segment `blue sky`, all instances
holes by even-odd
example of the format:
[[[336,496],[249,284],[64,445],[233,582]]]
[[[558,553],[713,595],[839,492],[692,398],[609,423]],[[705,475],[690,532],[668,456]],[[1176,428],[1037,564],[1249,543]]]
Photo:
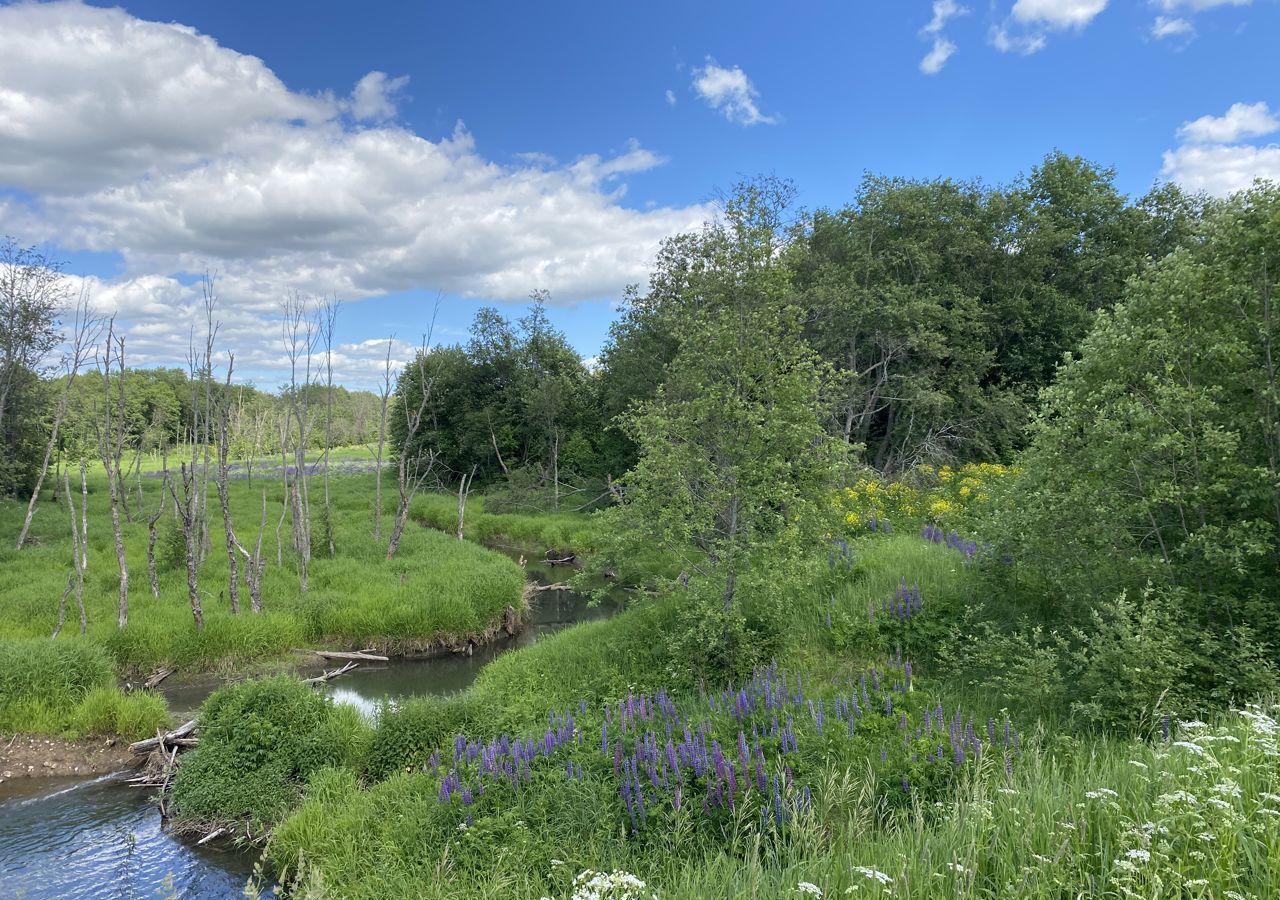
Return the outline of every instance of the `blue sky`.
[[[1008,182],[1056,147],[1116,168],[1121,190],[1140,195],[1160,178],[1222,194],[1258,175],[1280,177],[1275,43],[1280,34],[1280,4],[1272,0],[1022,0],[867,3],[428,4],[224,2],[16,5],[0,7],[0,232],[47,246],[89,282],[99,303],[135,327],[140,364],[182,360],[200,271],[219,272],[219,314],[246,375],[270,386],[280,363],[273,307],[288,289],[342,297],[340,372],[352,385],[369,383],[389,333],[415,343],[442,291],[437,338],[459,340],[477,306],[492,301],[514,317],[530,289],[552,291],[552,318],[588,357],[599,350],[623,284],[641,279],[657,239],[715,213],[709,200],[742,176],[768,172],[795,179],[804,207],[840,205],[850,199],[863,172]]]

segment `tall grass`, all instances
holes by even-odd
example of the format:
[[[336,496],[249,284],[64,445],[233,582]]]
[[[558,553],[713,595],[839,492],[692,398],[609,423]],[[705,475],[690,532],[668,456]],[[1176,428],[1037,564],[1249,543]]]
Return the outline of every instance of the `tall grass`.
[[[0,639],[0,732],[31,732],[63,734],[73,738],[93,734],[111,734],[131,738],[147,736],[169,720],[164,700],[150,693],[124,694],[116,687],[111,657],[98,645],[75,639],[52,640],[46,639]]]
[[[123,631],[114,627],[118,580],[103,479],[90,479],[89,560],[85,592],[90,641],[107,648],[118,667],[146,670],[159,665],[176,665],[189,670],[238,665],[279,655],[298,645],[378,645],[400,650],[423,649],[486,631],[500,621],[506,606],[520,607],[524,573],[501,555],[423,528],[407,528],[396,558],[387,562],[384,547],[372,540],[372,475],[347,475],[333,480],[333,525],[337,557],[318,545],[310,568],[310,591],[300,594],[288,522],[280,531],[282,566],[276,564],[276,530],[283,489],[277,476],[231,482],[232,509],[242,542],[250,545],[257,529],[265,489],[270,513],[263,551],[270,561],[265,575],[262,616],[248,612],[247,591],[241,590],[242,613],[232,616],[227,598],[228,563],[221,544],[216,504],[210,510],[213,549],[200,571],[205,623],[202,633],[195,630],[187,599],[184,562],[170,558],[159,570],[160,597],[152,597],[147,587],[145,515],[126,525],[126,551],[131,573],[129,624]],[[8,501],[0,509],[0,639],[46,636],[53,631],[59,599],[71,572],[71,545],[66,510],[43,501],[33,527],[36,546],[12,549],[24,509]],[[144,478],[144,514],[150,516],[160,499],[160,479]],[[174,529],[168,511],[161,529]]]
[[[511,542],[523,546],[531,546],[541,550],[553,549],[564,552],[588,553],[598,542],[597,528],[591,514],[571,512],[528,514],[487,512],[482,495],[468,499],[464,521],[464,535],[470,540],[487,543]],[[415,498],[410,513],[415,519],[434,528],[454,533],[457,521],[457,499],[448,495],[426,494]]]

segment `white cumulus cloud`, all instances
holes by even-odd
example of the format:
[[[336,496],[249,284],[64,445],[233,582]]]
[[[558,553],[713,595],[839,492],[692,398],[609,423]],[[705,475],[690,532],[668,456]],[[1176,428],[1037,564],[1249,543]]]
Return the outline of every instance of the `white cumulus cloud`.
[[[510,163],[491,161],[461,122],[451,135],[430,139],[392,123],[404,79],[370,72],[345,99],[293,92],[258,58],[239,53],[186,26],[143,21],[123,11],[65,2],[0,6],[0,214],[7,230],[24,243],[54,241],[60,248],[118,253],[124,263],[119,278],[93,282],[95,296],[139,328],[135,353],[181,359],[187,336],[187,313],[199,299],[193,278],[209,269],[219,272],[220,317],[246,363],[278,357],[277,303],[288,289],[351,300],[417,289],[488,300],[523,300],[533,288],[549,290],[555,303],[607,298],[647,276],[654,253],[664,236],[696,227],[715,213],[709,205],[637,209],[624,203],[629,180],[663,163],[663,157],[631,140],[609,153],[587,153],[566,163],[535,154]],[[752,103],[733,114],[766,121]],[[737,103],[729,90],[722,104]]]
[[[358,82],[353,91],[350,106],[353,117],[360,121],[383,122],[394,117],[396,113],[396,96],[409,82],[408,76],[390,78],[382,71],[371,71]]]
[[[1248,187],[1256,178],[1280,180],[1280,146],[1245,143],[1245,139],[1261,137],[1280,131],[1280,122],[1264,102],[1250,104],[1236,103],[1222,116],[1206,116],[1184,123],[1178,130],[1180,145],[1164,153],[1162,175],[1188,189],[1223,196]]]
[[[1201,11],[1223,6],[1243,6],[1251,4],[1251,0],[1153,0],[1153,5],[1167,12],[1174,12],[1181,9],[1187,9],[1193,11]]]
[[[1173,37],[1194,37],[1194,27],[1188,19],[1163,16],[1157,16],[1153,22],[1150,31],[1151,37],[1157,40],[1161,40]]]
[[[1109,0],[1017,0],[1004,21],[992,27],[989,37],[990,43],[1001,52],[1028,55],[1038,52],[1046,46],[1048,33],[1055,31],[1081,31],[1107,8]]]
[[[1032,25],[1041,25],[1056,29],[1079,29],[1088,24],[1108,6],[1108,0],[1017,0],[1012,10],[1012,18],[1021,23]]]
[[[758,92],[744,71],[738,66],[722,67],[709,57],[705,66],[693,70],[693,89],[712,108],[720,111],[729,121],[746,126],[777,123],[776,117],[762,113],[757,104]]]
[[[1178,130],[1178,136],[1185,141],[1193,143],[1232,143],[1242,139],[1267,135],[1280,130],[1280,122],[1264,101],[1251,104],[1234,103],[1223,116],[1206,115],[1192,121],[1185,122]]]
[[[921,72],[928,75],[937,74],[956,51],[958,47],[943,34],[943,30],[951,19],[968,14],[969,10],[952,0],[936,0],[932,5],[932,18],[921,30],[921,36],[931,40],[933,46],[921,61],[919,67]]]
[[[936,37],[931,49],[920,62],[920,70],[925,74],[930,75],[937,74],[957,49],[954,43],[942,37]]]

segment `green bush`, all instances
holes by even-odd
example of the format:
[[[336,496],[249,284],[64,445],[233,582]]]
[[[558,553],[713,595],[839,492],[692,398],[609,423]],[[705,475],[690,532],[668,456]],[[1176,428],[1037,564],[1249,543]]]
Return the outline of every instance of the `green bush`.
[[[383,779],[396,772],[421,767],[435,750],[451,742],[454,736],[483,722],[474,703],[465,695],[445,698],[431,697],[412,698],[382,709],[379,714],[377,728],[368,751],[367,773],[377,779]]]
[[[336,714],[332,702],[296,678],[284,676],[246,682],[214,692],[200,709],[201,737],[199,746],[186,757],[174,784],[173,812],[180,821],[211,823],[245,821],[255,827],[269,827],[294,807],[309,776],[318,769],[359,760],[366,737],[345,712]]]

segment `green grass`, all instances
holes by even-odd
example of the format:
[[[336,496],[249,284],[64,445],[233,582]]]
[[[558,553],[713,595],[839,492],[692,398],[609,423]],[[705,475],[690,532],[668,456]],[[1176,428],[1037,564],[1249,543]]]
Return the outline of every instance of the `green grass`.
[[[468,499],[464,521],[464,534],[468,539],[483,543],[509,542],[542,550],[552,549],[583,554],[589,553],[598,542],[597,529],[592,514],[571,512],[528,514],[486,512],[484,496],[473,496]],[[411,512],[414,518],[437,529],[452,533],[456,532],[457,512],[457,497],[448,495],[426,494],[415,499]]]
[[[191,615],[181,551],[164,553],[174,534],[171,510],[161,522],[159,597],[151,597],[146,578],[146,525],[143,516],[126,525],[126,548],[130,571],[129,626],[116,629],[117,573],[104,480],[95,477],[90,484],[89,562],[85,592],[90,642],[108,648],[117,666],[145,671],[160,665],[176,665],[188,671],[245,664],[277,656],[301,645],[376,645],[397,650],[424,649],[493,628],[507,606],[520,607],[524,576],[517,565],[499,554],[410,524],[395,558],[387,562],[383,547],[372,540],[373,475],[352,475],[333,479],[333,527],[338,556],[331,558],[319,537],[321,481],[312,479],[315,549],[307,594],[300,593],[287,521],[281,533],[283,565],[277,565],[276,529],[282,489],[277,478],[232,481],[232,508],[241,542],[250,545],[257,531],[263,489],[267,492],[270,516],[263,550],[269,561],[263,587],[263,615],[250,614],[248,591],[241,586],[241,614],[232,615],[227,597],[228,567],[216,497],[210,496],[211,550],[199,574],[206,628],[197,632]],[[45,499],[32,529],[37,543],[17,552],[13,547],[23,508],[10,502],[0,508],[0,637],[47,637],[54,629],[59,598],[72,571],[68,513]],[[159,501],[159,479],[144,479],[144,515],[151,515]],[[391,525],[391,497],[387,497],[384,539]],[[73,608],[63,635],[77,630]]]
[[[128,739],[146,737],[170,720],[163,699],[145,692],[125,694],[115,684],[111,657],[100,647],[81,641],[51,641],[47,639],[0,640],[0,732],[30,732],[58,734],[73,738],[101,734],[119,735]]]

